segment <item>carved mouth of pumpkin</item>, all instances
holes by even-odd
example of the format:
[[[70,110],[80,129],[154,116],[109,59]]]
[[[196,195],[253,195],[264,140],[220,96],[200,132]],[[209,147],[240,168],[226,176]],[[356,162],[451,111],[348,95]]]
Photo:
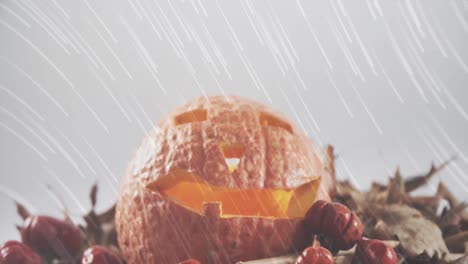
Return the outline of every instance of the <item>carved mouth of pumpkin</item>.
[[[167,175],[159,178],[157,180],[146,185],[146,188],[158,193],[185,208],[201,215],[205,214],[204,209],[206,204],[214,203],[219,204],[220,218],[243,217],[250,217],[283,219],[302,218],[316,199],[317,194],[320,183],[320,177],[293,189],[237,189],[213,185],[207,182],[197,175],[188,171],[176,169]]]

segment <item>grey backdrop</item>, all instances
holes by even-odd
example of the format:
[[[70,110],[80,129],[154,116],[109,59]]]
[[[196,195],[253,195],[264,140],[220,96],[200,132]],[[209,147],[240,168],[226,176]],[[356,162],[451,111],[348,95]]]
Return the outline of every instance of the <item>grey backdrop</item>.
[[[383,181],[400,165],[404,176],[427,170],[432,161],[439,163],[456,154],[459,158],[432,182],[425,192],[433,193],[440,178],[461,198],[468,199],[468,1],[407,0],[259,1],[246,0],[236,1],[189,0],[181,1],[125,0],[99,1],[85,0],[0,0],[0,242],[18,236],[13,224],[21,222],[15,213],[12,198],[23,201],[32,211],[59,216],[61,210],[57,199],[63,199],[74,217],[89,209],[88,191],[93,182],[99,182],[99,208],[105,208],[114,202],[118,183],[136,146],[155,121],[174,107],[195,96],[215,94],[236,94],[259,100],[285,113],[309,134],[318,145],[333,144],[339,155],[337,162],[339,178],[350,178],[362,188],[367,188],[372,180]]]

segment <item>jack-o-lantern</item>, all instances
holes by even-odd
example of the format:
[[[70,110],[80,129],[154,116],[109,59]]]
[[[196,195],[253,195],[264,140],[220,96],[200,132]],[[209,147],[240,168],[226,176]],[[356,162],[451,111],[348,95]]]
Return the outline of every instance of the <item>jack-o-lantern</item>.
[[[116,219],[119,244],[129,264],[146,263],[164,263],[173,264],[191,257],[205,263],[230,263],[284,254],[303,249],[302,219],[316,199],[329,199],[329,192],[334,183],[334,176],[324,166],[312,142],[286,119],[265,106],[252,101],[236,97],[215,96],[194,99],[167,116],[146,138],[137,151],[121,184]]]

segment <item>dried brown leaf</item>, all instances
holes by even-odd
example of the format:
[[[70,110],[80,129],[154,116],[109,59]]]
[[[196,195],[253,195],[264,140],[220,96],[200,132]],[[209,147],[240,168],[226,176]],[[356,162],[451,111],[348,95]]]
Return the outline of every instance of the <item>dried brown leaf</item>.
[[[95,182],[92,187],[90,193],[90,197],[92,208],[94,208],[96,204],[97,200],[97,196],[98,186]]]
[[[386,202],[389,203],[400,203],[406,200],[406,196],[405,185],[399,169],[397,169],[396,173],[395,171],[395,176],[390,180]]]
[[[442,234],[437,225],[427,219],[417,210],[408,206],[400,204],[393,204],[391,205],[378,205],[373,207],[374,215],[378,220],[374,230],[375,235],[381,239],[392,239],[396,238],[401,242],[401,246],[405,255],[411,257],[415,257],[425,252],[431,257],[435,255],[440,256],[444,256],[448,253],[448,249],[442,237]]]
[[[409,177],[409,178],[405,180],[405,188],[408,193],[413,191],[421,187],[427,183],[433,176],[444,168],[451,162],[456,158],[454,157],[453,157],[448,160],[444,162],[439,166],[437,167],[433,164],[432,164],[430,169],[427,173],[420,175]]]
[[[17,212],[23,220],[25,220],[30,216],[30,212],[26,209],[27,208],[18,202],[15,202],[17,210]]]
[[[468,254],[465,254],[465,255],[449,263],[454,264],[468,264]]]
[[[468,243],[468,231],[464,231],[454,235],[450,236],[445,239],[445,242],[447,246],[452,252],[463,253],[465,250],[465,244]]]

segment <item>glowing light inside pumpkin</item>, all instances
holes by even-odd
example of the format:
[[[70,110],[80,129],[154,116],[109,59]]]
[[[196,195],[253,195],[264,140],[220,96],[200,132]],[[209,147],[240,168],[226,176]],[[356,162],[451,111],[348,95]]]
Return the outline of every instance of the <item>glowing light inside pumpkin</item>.
[[[184,170],[175,170],[163,177],[145,186],[151,190],[157,192],[182,206],[199,214],[203,214],[204,204],[211,203],[219,203],[221,207],[221,218],[236,217],[254,217],[277,218],[299,218],[304,216],[306,212],[315,201],[320,183],[320,177],[295,189],[237,189],[219,186],[211,185],[195,174]]]
[[[224,142],[220,144],[220,148],[222,152],[225,159],[225,161],[228,166],[230,173],[234,172],[237,168],[240,161],[240,158],[244,155],[245,149],[244,145],[238,144],[228,144]]]
[[[260,116],[260,123],[264,126],[270,126],[282,128],[286,130],[290,133],[293,134],[293,130],[291,125],[284,121],[270,114],[266,113],[261,113]]]
[[[174,121],[175,125],[179,125],[188,123],[205,121],[207,118],[207,111],[203,109],[194,109],[196,110],[189,111],[178,115],[174,117]]]

